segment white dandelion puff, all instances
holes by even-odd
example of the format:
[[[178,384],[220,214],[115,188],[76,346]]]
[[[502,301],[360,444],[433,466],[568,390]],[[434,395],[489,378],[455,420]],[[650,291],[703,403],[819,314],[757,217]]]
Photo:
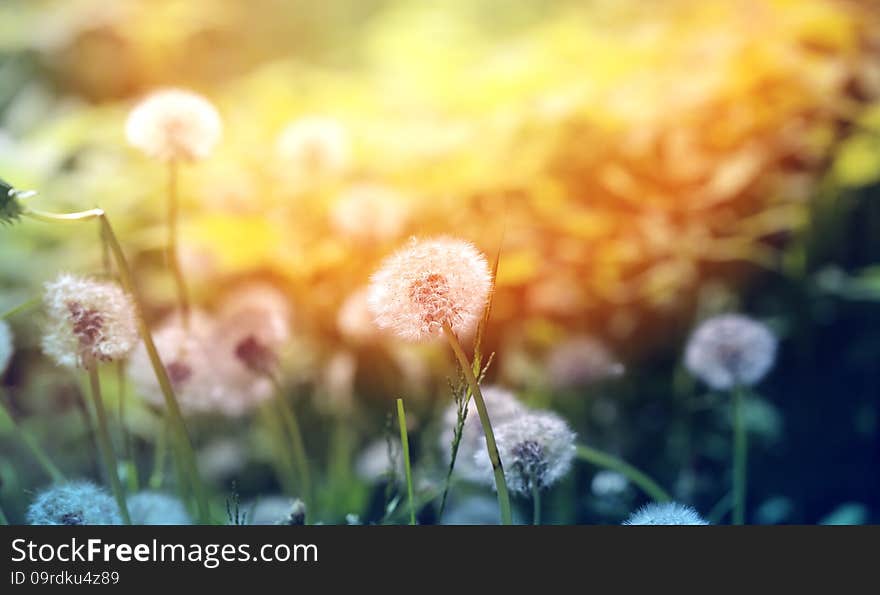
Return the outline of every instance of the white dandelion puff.
[[[476,455],[487,456],[483,442],[484,434],[474,400],[470,399],[456,458],[454,473],[459,477],[468,481],[479,482],[483,479],[483,468],[473,460]],[[511,391],[495,386],[484,386],[481,390],[492,425],[495,427],[526,413],[528,409],[519,402]],[[451,446],[458,417],[458,405],[454,402],[445,411],[438,443],[439,449],[447,465],[451,456]]]
[[[42,339],[42,350],[60,365],[67,367],[87,366],[96,361],[105,362],[123,359],[133,350],[138,340],[135,308],[129,296],[116,284],[62,273],[53,281],[45,285],[44,304],[49,318]]]
[[[183,89],[164,89],[152,93],[135,106],[128,116],[125,129],[128,142],[151,157],[164,161],[195,161],[207,157],[219,141],[222,133],[222,121],[215,107],[208,100],[197,94]]]
[[[340,235],[362,242],[382,242],[392,240],[399,236],[407,222],[408,216],[408,208],[404,197],[393,189],[377,184],[362,183],[352,186],[343,192],[334,205],[330,214],[332,226]]]
[[[4,374],[11,360],[14,350],[14,346],[13,335],[10,327],[5,320],[0,320],[0,377]]]
[[[523,495],[531,495],[533,489],[542,490],[552,486],[569,472],[576,449],[575,442],[576,436],[564,419],[550,411],[527,412],[495,427],[495,437],[508,488],[513,492]],[[493,469],[485,450],[485,437],[482,441],[483,448],[474,454],[474,462],[482,471],[483,481],[494,485]]]
[[[585,336],[580,336],[565,341],[555,346],[550,352],[547,359],[547,372],[553,386],[557,388],[574,388],[587,386],[606,379],[622,376],[624,372],[624,367],[601,342],[591,337]]]
[[[424,240],[411,239],[409,245],[387,258],[372,277],[369,288],[368,301],[376,323],[381,328],[390,330],[403,339],[417,341],[438,336],[444,325],[449,325],[456,335],[464,335],[472,330],[484,311],[492,285],[492,278],[487,259],[469,242],[446,237]]]
[[[624,525],[709,525],[692,507],[673,502],[651,503],[644,506],[635,512],[622,524]]]
[[[113,498],[107,491],[88,481],[73,481],[53,486],[41,492],[29,506],[26,516],[27,524],[34,525],[121,525],[122,521],[117,504]]]
[[[709,319],[700,324],[689,339],[685,355],[685,364],[688,370],[712,388],[718,390],[728,390],[736,386],[751,386],[760,382],[774,365],[777,348],[777,340],[773,333],[762,323],[745,316],[736,314],[724,314]]]
[[[338,121],[329,117],[313,115],[300,118],[287,125],[280,134],[277,141],[277,152],[284,165],[286,171],[301,180],[323,179],[340,175],[348,169],[352,154],[351,142],[346,128]]]
[[[192,525],[192,520],[184,505],[178,498],[164,493],[153,491],[143,491],[129,497],[127,503],[132,524],[137,525]]]

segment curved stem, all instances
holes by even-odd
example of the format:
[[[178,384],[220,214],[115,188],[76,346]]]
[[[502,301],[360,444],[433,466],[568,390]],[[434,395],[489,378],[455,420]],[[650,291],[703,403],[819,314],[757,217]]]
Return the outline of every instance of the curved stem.
[[[448,323],[444,323],[443,331],[458,361],[460,367],[470,387],[480,419],[485,437],[488,455],[492,464],[502,524],[511,526],[512,522],[511,505],[503,469],[485,402],[471,364],[464,352],[456,336]]]
[[[167,262],[174,278],[185,329],[189,329],[190,313],[189,297],[185,279],[180,265],[178,245],[179,210],[178,191],[178,163],[172,159],[168,164],[167,211],[168,238],[167,253]]]
[[[107,417],[103,401],[96,362],[92,361],[87,364],[88,373],[91,386],[93,401],[97,419],[97,438],[104,464],[106,474],[118,506],[124,524],[131,525],[131,521],[128,510],[125,495],[119,478],[117,462],[113,450],[109,433]]]
[[[0,401],[0,414],[7,418],[14,432],[17,436],[28,448],[34,457],[53,482],[58,483],[62,482],[66,479],[63,474],[51,460],[34,436],[23,428],[14,420],[9,412],[4,405]]]
[[[415,507],[410,457],[406,419],[403,400],[399,398],[396,401],[397,407],[400,435],[405,472],[410,513],[410,525],[416,525]]]
[[[652,479],[648,475],[626,462],[614,456],[585,445],[577,445],[576,454],[578,458],[594,465],[619,472],[635,484],[657,502],[671,501],[670,495]]]
[[[7,310],[0,315],[0,320],[4,320],[41,303],[42,299],[39,297],[35,297],[24,302]]]
[[[164,398],[167,415],[175,443],[176,453],[180,465],[186,472],[187,477],[192,486],[196,501],[199,521],[206,524],[210,522],[210,513],[208,501],[204,486],[199,477],[194,450],[171,383],[143,315],[142,303],[135,288],[132,275],[126,257],[107,217],[101,212],[100,219],[107,242],[116,263],[121,283],[136,305],[138,330],[142,339]]]
[[[23,210],[22,214],[37,220],[53,223],[56,222],[68,222],[89,220],[101,217],[105,214],[101,208],[96,208],[78,212],[70,213],[57,213],[47,212],[27,207]]]
[[[745,521],[745,506],[747,483],[747,435],[743,416],[744,398],[744,390],[740,387],[735,387],[732,392],[734,415],[733,414],[734,432],[733,465],[733,507],[732,522],[736,525],[742,525]]]

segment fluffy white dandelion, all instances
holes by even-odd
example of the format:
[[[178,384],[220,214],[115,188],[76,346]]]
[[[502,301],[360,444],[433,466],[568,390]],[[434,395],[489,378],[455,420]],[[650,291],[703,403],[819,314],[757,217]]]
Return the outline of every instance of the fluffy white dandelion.
[[[456,335],[464,335],[472,330],[484,311],[492,285],[492,278],[487,259],[473,245],[465,241],[444,237],[424,240],[411,239],[409,245],[387,258],[373,276],[369,287],[368,302],[376,323],[381,328],[390,330],[403,339],[417,341],[438,336],[447,323]]]
[[[635,511],[622,525],[709,525],[692,507],[673,502],[664,503],[650,503]]]
[[[33,525],[121,525],[122,521],[117,504],[113,498],[107,491],[88,481],[73,481],[50,487],[39,494],[29,507],[26,516],[28,524]]]
[[[5,320],[0,320],[0,377],[4,374],[9,364],[14,352],[13,334],[8,324]]]
[[[346,129],[339,121],[329,117],[313,115],[300,118],[287,125],[280,134],[277,141],[277,152],[287,171],[295,177],[302,179],[321,179],[342,174],[349,167],[352,152],[350,138]]]
[[[736,314],[724,314],[709,319],[700,324],[689,339],[685,355],[685,364],[689,371],[715,390],[727,390],[737,386],[751,386],[762,380],[772,367],[776,358],[777,340],[773,333],[762,323],[745,316]]]
[[[482,464],[475,464],[475,455],[488,458],[483,442],[484,434],[474,400],[470,399],[453,472],[459,477],[468,481],[479,482],[483,480],[484,472]],[[491,423],[495,427],[526,413],[528,409],[520,403],[511,391],[495,386],[486,386],[481,389]],[[451,446],[458,417],[458,405],[453,403],[445,411],[438,444],[441,453],[448,465],[451,454]]]
[[[116,284],[62,273],[53,281],[45,285],[44,302],[48,320],[42,340],[43,351],[60,365],[68,367],[86,366],[96,361],[113,361],[125,358],[134,348],[138,340],[135,308],[129,296]]]
[[[172,384],[181,409],[187,413],[208,413],[220,411],[229,399],[214,367],[211,354],[211,342],[214,337],[214,321],[201,311],[191,311],[189,328],[185,327],[180,316],[175,314],[163,321],[153,333],[153,340]],[[145,347],[141,342],[133,353],[128,368],[129,376],[136,391],[148,402],[158,407],[164,407],[165,401]]]
[[[194,161],[207,157],[219,141],[222,133],[222,121],[215,107],[207,100],[198,94],[180,89],[164,89],[152,93],[135,106],[128,116],[125,129],[128,142],[151,157],[165,161]]]
[[[291,307],[285,295],[279,290],[269,284],[255,283],[238,289],[227,296],[219,308],[215,343],[226,378],[235,384],[257,384],[251,388],[260,393],[271,392],[271,384],[266,377],[275,373],[281,350],[290,339]]]
[[[533,489],[539,490],[548,488],[567,474],[575,454],[575,434],[564,419],[550,411],[527,412],[495,427],[495,436],[508,487],[512,492],[530,496]],[[475,464],[481,469],[484,481],[494,485],[493,469],[485,449],[485,439],[482,440],[483,448],[474,454]]]
[[[398,480],[404,476],[404,468],[401,444],[399,439],[388,440],[384,439],[378,439],[367,445],[357,458],[355,465],[356,475],[365,482],[374,483],[383,479]]]
[[[409,215],[407,202],[401,194],[391,188],[377,184],[364,183],[350,186],[341,194],[333,206],[330,215],[334,230],[341,235],[362,242],[382,242],[392,240],[398,237],[406,224]]]
[[[624,367],[601,342],[591,337],[585,336],[578,336],[565,341],[555,346],[548,355],[546,366],[548,375],[553,385],[557,388],[574,388],[586,386],[610,378],[621,376],[624,372]]]
[[[143,491],[129,497],[127,503],[132,524],[137,525],[192,525],[192,520],[184,505],[178,498],[164,493],[153,491]]]

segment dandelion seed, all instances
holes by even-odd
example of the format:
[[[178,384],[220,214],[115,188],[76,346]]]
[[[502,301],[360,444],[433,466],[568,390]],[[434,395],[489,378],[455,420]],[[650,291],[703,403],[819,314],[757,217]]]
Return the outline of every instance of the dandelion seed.
[[[764,324],[745,316],[736,314],[726,314],[711,318],[700,324],[688,341],[685,356],[685,364],[689,371],[702,380],[710,387],[717,390],[728,390],[736,386],[751,386],[759,382],[771,369],[775,360],[778,340]]]
[[[164,161],[195,161],[207,157],[219,141],[222,131],[222,122],[218,112],[212,104],[200,95],[182,89],[165,89],[153,93],[140,102],[129,114],[125,128],[128,142],[151,157]]]
[[[348,168],[351,158],[351,143],[346,129],[335,119],[321,116],[305,116],[287,125],[278,137],[277,146],[278,155],[284,163],[286,170],[301,180],[314,180],[340,175]]]
[[[45,285],[44,302],[49,320],[42,339],[42,350],[60,365],[67,367],[84,367],[95,361],[105,362],[123,359],[133,350],[138,340],[135,309],[129,296],[118,285],[62,273],[56,280]]]
[[[446,323],[460,336],[472,331],[483,312],[491,289],[491,273],[485,257],[471,243],[451,238],[441,237],[427,240],[412,239],[408,246],[387,258],[373,276],[369,287],[368,302],[376,323],[381,328],[390,330],[403,339],[417,341],[438,336]]]
[[[628,525],[709,525],[692,507],[672,502],[664,503],[651,503],[644,506],[630,516],[623,524]]]
[[[603,344],[591,337],[581,336],[567,340],[552,348],[547,360],[547,371],[553,385],[558,389],[584,387],[609,378],[621,376],[624,372],[624,366],[618,361],[613,356]]]
[[[133,525],[192,525],[191,518],[182,502],[177,498],[164,493],[152,491],[143,491],[128,497],[128,508]]]
[[[10,327],[5,320],[0,320],[0,377],[5,373],[13,355],[14,351],[13,335]]]
[[[341,235],[362,242],[382,242],[395,239],[401,232],[408,219],[407,207],[404,198],[394,190],[377,184],[359,184],[351,187],[344,192],[335,203],[330,214],[333,227]]]
[[[53,486],[41,492],[29,506],[26,517],[28,524],[33,525],[121,525],[122,521],[117,504],[107,491],[88,481],[75,481]]]
[[[454,472],[459,478],[475,482],[483,481],[484,471],[482,465],[475,464],[474,457],[479,454],[485,457],[488,463],[488,456],[482,443],[484,435],[475,403],[472,398],[469,403],[455,464]],[[527,408],[519,402],[513,393],[503,388],[495,386],[484,386],[481,390],[493,427],[511,420],[528,412]],[[445,411],[438,446],[448,465],[451,454],[451,446],[458,417],[458,405],[454,402]]]
[[[575,454],[575,434],[561,417],[551,412],[528,412],[495,426],[495,436],[508,487],[512,492],[530,496],[533,489],[540,490],[548,488],[567,474]],[[483,481],[494,485],[492,467],[484,447],[473,454],[475,463],[482,471]]]

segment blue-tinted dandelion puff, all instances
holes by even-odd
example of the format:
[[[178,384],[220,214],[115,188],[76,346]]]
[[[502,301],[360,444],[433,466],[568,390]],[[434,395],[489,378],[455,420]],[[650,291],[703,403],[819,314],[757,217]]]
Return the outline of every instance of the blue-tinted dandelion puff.
[[[651,503],[644,506],[635,512],[622,524],[627,525],[709,525],[692,507],[673,502]]]
[[[33,525],[121,525],[122,521],[117,504],[107,491],[88,481],[74,481],[50,487],[39,494],[28,509],[26,517],[28,524]]]
[[[760,382],[770,370],[775,362],[777,347],[777,339],[767,326],[746,316],[735,314],[725,314],[710,318],[699,325],[688,341],[685,356],[685,365],[690,372],[715,390],[728,390],[736,386],[751,386]]]

